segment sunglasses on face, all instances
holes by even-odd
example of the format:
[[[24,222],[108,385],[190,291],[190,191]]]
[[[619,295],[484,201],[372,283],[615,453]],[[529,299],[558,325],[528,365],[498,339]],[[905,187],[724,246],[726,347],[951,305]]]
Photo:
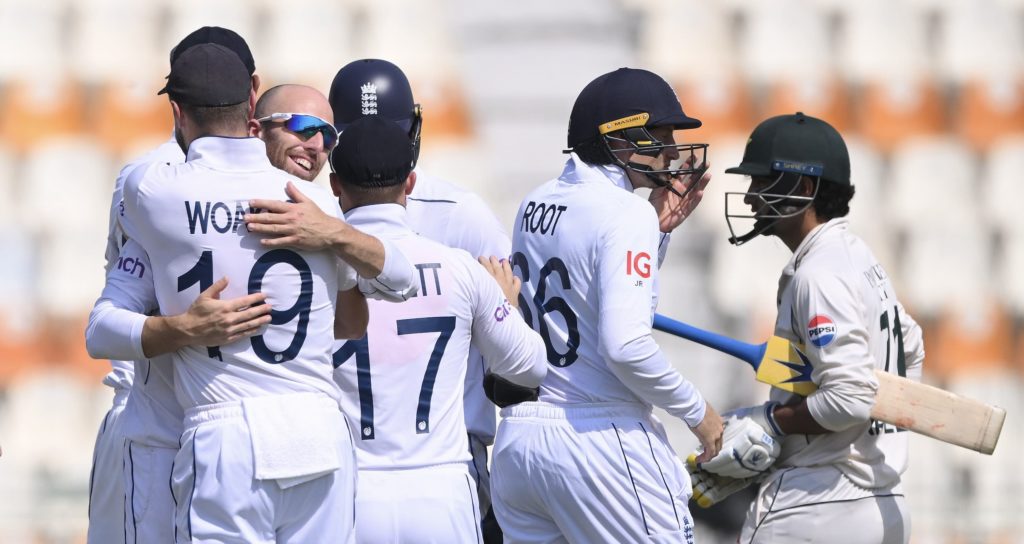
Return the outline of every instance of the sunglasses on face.
[[[255,120],[260,123],[273,122],[283,122],[286,128],[305,139],[313,138],[318,132],[323,135],[324,148],[329,151],[336,145],[338,138],[338,133],[332,124],[318,117],[312,115],[295,113],[275,113]]]

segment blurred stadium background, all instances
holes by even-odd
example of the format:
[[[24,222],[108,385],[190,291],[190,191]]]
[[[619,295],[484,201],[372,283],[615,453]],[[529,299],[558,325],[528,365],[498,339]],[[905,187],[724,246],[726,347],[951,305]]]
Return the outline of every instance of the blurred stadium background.
[[[303,82],[326,91],[336,69],[357,57],[387,58],[404,68],[425,111],[423,168],[480,192],[509,229],[521,196],[560,171],[568,115],[577,92],[595,76],[623,65],[653,69],[673,83],[687,112],[705,121],[705,128],[682,134],[683,141],[708,141],[715,178],[700,209],[676,234],[663,272],[660,312],[753,342],[771,332],[777,276],[790,253],[775,239],[760,239],[738,249],[727,244],[722,193],[745,188],[746,179],[720,173],[739,161],[748,131],[766,116],[800,110],[829,121],[845,135],[851,149],[856,195],[850,218],[896,281],[900,297],[926,329],[926,381],[1003,406],[1010,412],[999,448],[991,458],[915,436],[906,488],[913,515],[914,543],[1024,543],[1024,474],[1016,457],[1024,438],[1019,420],[1024,404],[1024,216],[1018,184],[1024,172],[1024,0],[519,0],[502,4],[460,0],[0,0],[0,338],[0,543],[84,542],[91,447],[112,393],[99,382],[109,367],[85,354],[83,334],[86,315],[103,284],[103,252],[112,183],[121,164],[169,137],[172,123],[165,99],[155,94],[167,72],[167,51],[183,36],[200,25],[226,25],[249,40],[265,88],[281,82]],[[766,395],[744,366],[673,338],[659,337],[677,365],[721,411],[760,400]],[[727,541],[731,512],[720,512],[701,527],[701,539]],[[684,455],[696,445],[684,428],[665,418],[677,449]]]

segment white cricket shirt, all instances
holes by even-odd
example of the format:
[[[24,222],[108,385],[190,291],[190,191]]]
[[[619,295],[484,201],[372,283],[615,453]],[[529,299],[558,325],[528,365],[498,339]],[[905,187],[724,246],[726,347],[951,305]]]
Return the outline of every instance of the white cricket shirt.
[[[183,162],[185,157],[173,136],[169,140],[147,153],[131,161],[122,168],[116,179],[111,202],[107,244],[105,254],[107,271],[117,264],[120,250],[126,240],[120,221],[122,210],[121,202],[124,182],[128,175],[138,167],[152,163],[160,163],[175,164]],[[133,376],[135,372],[135,363],[127,360],[111,359],[112,372],[105,377],[104,384],[116,388],[131,388]]]
[[[869,420],[878,384],[873,371],[879,369],[920,381],[924,351],[921,329],[899,302],[887,274],[864,242],[850,232],[846,218],[837,218],[817,227],[802,241],[784,270],[779,285],[779,308],[775,334],[804,344],[813,368],[811,377],[819,389],[807,397],[809,411],[816,421],[833,433],[816,435],[790,435],[783,438],[778,467],[834,465],[861,488],[887,488],[897,484],[907,465],[908,433],[891,425]],[[785,403],[792,400],[790,394],[773,388],[770,398]]]
[[[417,180],[414,189],[407,199],[407,218],[409,226],[418,234],[447,246],[464,250],[474,257],[493,256],[507,259],[511,253],[511,242],[505,230],[483,200],[473,193],[442,179],[425,174],[422,170],[417,170]],[[467,430],[486,444],[492,444],[496,429],[496,412],[494,404],[487,399],[482,387],[482,382],[486,369],[486,364],[475,349],[471,348],[465,386],[465,413]]]
[[[536,387],[544,377],[543,343],[516,313],[493,278],[466,251],[450,248],[415,234],[407,225],[405,209],[397,203],[357,207],[345,214],[352,225],[372,235],[392,241],[418,269],[419,294],[401,304],[370,301],[370,322],[365,339],[338,343],[334,356],[335,376],[343,391],[342,408],[356,434],[357,457],[359,469],[384,469],[417,467],[470,460],[463,406],[463,392],[470,346],[478,348],[493,372],[525,387]]]
[[[176,448],[183,429],[184,412],[174,392],[174,373],[172,357],[168,354],[146,359],[142,349],[142,331],[147,314],[157,311],[157,302],[152,278],[153,269],[148,256],[136,241],[128,240],[121,249],[114,267],[108,271],[104,289],[90,315],[86,333],[87,347],[93,356],[135,360],[136,377],[125,409],[122,415],[125,438],[134,442],[149,446]]]
[[[560,176],[540,186],[524,199],[517,214],[513,231],[513,267],[523,282],[520,304],[527,322],[543,337],[550,369],[541,389],[540,400],[560,404],[615,402],[658,406],[695,427],[704,418],[705,402],[697,390],[673,368],[653,339],[651,326],[656,302],[660,234],[656,212],[648,201],[633,194],[631,185],[620,167],[587,165],[573,153]]]
[[[230,280],[222,296],[229,299],[257,291],[266,293],[273,310],[271,323],[262,334],[217,347],[186,347],[172,354],[176,394],[184,408],[248,397],[299,392],[320,392],[338,399],[339,392],[332,378],[331,353],[336,295],[345,265],[328,251],[312,252],[284,249],[265,250],[243,224],[250,199],[286,199],[286,182],[302,182],[270,165],[263,142],[255,138],[203,137],[191,142],[184,165],[156,165],[135,170],[125,182],[123,226],[127,235],[144,247],[151,258],[156,296],[162,315],[184,313],[202,290],[224,275]],[[340,209],[330,194],[319,186],[303,184],[303,192],[328,214],[339,216]]]

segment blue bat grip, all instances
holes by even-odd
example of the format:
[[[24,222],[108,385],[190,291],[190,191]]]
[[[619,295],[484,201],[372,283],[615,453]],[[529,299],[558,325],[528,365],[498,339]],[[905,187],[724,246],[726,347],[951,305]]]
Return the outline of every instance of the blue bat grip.
[[[708,331],[703,330],[660,314],[655,314],[653,322],[653,329],[669,333],[731,355],[748,363],[757,371],[768,344],[750,344]]]

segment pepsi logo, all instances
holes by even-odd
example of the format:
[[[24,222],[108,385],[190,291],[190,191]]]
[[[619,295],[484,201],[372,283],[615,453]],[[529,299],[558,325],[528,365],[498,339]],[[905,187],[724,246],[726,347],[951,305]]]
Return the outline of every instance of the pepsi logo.
[[[807,331],[808,340],[819,349],[828,345],[836,338],[837,328],[833,320],[829,317],[825,315],[816,315],[808,322]]]

